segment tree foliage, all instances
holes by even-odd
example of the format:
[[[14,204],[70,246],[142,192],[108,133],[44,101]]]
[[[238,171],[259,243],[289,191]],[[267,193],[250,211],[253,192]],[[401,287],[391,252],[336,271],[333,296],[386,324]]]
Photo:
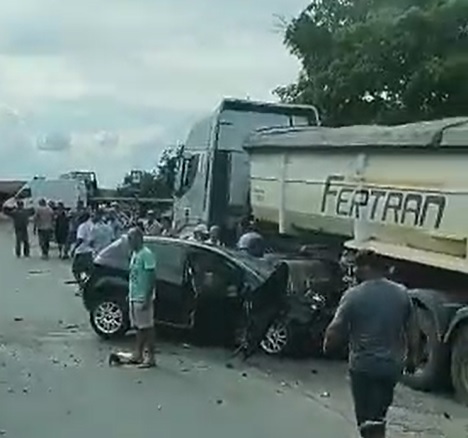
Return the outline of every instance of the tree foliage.
[[[301,62],[301,72],[296,83],[279,88],[274,92],[285,102],[315,104],[320,110],[327,125],[340,125],[366,123],[386,123],[390,124],[468,114],[468,0],[315,0],[299,16],[287,24],[285,31],[285,45]]]
[[[174,194],[176,177],[180,160],[179,159],[182,153],[182,146],[168,146],[163,152],[160,158],[157,168],[150,172],[144,171],[134,171],[130,172],[125,176],[122,184],[119,189],[119,193],[123,196],[146,198],[172,198]]]

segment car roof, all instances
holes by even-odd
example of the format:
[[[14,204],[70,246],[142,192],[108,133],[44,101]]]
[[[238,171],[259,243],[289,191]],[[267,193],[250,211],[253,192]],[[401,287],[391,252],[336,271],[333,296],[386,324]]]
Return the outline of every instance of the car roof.
[[[148,243],[171,243],[210,251],[220,255],[226,257],[235,263],[252,272],[263,281],[270,277],[273,272],[277,268],[279,260],[271,260],[253,257],[245,252],[223,247],[206,244],[202,242],[191,240],[170,237],[156,236],[145,236],[144,241]]]

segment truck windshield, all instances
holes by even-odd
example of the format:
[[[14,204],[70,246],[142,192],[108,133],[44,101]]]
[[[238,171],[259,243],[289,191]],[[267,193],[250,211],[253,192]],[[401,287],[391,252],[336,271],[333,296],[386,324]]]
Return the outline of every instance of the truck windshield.
[[[199,164],[200,160],[200,155],[195,154],[188,156],[183,156],[180,163],[179,168],[179,174],[178,174],[176,191],[178,196],[183,196],[193,185]]]

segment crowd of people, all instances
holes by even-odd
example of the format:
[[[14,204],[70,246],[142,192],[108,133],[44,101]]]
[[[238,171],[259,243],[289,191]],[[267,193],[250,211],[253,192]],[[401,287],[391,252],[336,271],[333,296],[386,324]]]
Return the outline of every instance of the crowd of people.
[[[68,210],[61,201],[40,199],[34,212],[25,209],[23,201],[18,200],[14,209],[5,213],[11,217],[15,234],[15,253],[18,258],[24,257],[28,258],[31,252],[30,235],[30,223],[32,222],[33,233],[37,236],[41,257],[45,260],[49,259],[51,242],[55,242],[58,249],[58,257],[64,260],[72,258],[73,263],[72,271],[77,279],[84,268],[92,263],[93,257],[132,227],[138,226],[145,235],[172,235],[171,220],[167,217],[157,218],[154,211],[150,210],[144,216],[136,210],[124,212],[116,201],[109,205],[102,205],[92,209],[85,206],[83,202],[79,201],[74,209]]]

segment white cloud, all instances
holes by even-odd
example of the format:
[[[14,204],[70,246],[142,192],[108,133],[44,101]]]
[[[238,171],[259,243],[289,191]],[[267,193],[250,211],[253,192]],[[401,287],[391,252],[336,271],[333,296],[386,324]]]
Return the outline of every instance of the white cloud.
[[[262,5],[250,0],[198,0],[195,8],[192,0],[88,0],[74,1],[52,0],[22,0],[18,2],[0,2],[0,178],[41,174],[55,175],[69,169],[95,169],[103,182],[114,184],[130,167],[148,167],[154,163],[165,144],[183,140],[190,125],[201,113],[208,112],[225,96],[258,99],[271,99],[271,89],[293,80],[297,72],[297,64],[282,45],[282,36],[274,31],[274,14],[294,15],[307,4],[308,0],[273,0]]]
[[[56,133],[51,133],[37,139],[37,148],[42,151],[54,151],[52,152],[64,151],[70,149],[72,145],[72,140],[70,134]]]

